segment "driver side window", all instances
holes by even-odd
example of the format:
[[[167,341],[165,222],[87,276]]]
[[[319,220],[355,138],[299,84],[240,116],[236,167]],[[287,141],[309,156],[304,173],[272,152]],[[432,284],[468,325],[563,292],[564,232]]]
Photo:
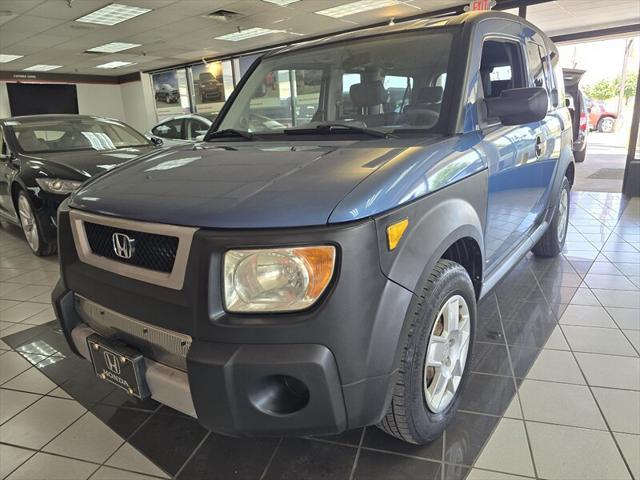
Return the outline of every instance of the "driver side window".
[[[524,73],[524,67],[522,50],[519,44],[508,40],[492,39],[484,42],[483,46],[480,70],[480,76],[483,98],[489,98],[500,97],[503,91],[516,88],[524,88],[527,84]],[[496,122],[498,118],[486,118],[485,121],[490,124]]]

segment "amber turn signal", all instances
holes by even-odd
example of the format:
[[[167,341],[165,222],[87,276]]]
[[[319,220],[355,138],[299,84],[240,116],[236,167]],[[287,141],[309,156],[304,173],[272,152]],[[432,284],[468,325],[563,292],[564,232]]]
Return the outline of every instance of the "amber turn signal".
[[[388,226],[386,230],[389,250],[391,251],[395,249],[399,243],[401,239],[409,224],[408,218],[392,224]]]

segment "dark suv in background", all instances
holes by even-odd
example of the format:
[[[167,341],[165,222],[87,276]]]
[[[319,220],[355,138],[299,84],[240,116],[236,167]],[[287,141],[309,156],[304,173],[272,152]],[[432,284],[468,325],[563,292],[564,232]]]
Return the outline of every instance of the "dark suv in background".
[[[455,414],[469,373],[477,324],[476,304],[529,250],[540,256],[555,256],[563,249],[569,217],[569,194],[574,175],[571,118],[564,101],[564,87],[557,49],[540,30],[519,17],[501,13],[470,13],[455,17],[419,21],[365,30],[272,51],[255,63],[233,94],[202,143],[141,158],[80,188],[59,210],[61,279],[52,295],[57,317],[72,348],[92,363],[97,375],[139,398],[151,397],[196,418],[211,430],[234,435],[331,434],[372,423],[408,443],[427,443],[438,436]],[[266,112],[278,106],[282,89],[293,92],[287,118],[270,119]],[[296,103],[315,107],[299,118]]]
[[[579,86],[580,81],[586,70],[570,69],[563,69],[566,97],[568,101],[568,107],[572,117],[573,129],[573,148],[574,158],[576,162],[584,162],[586,156],[587,140],[590,131],[589,110],[588,104],[585,95]]]

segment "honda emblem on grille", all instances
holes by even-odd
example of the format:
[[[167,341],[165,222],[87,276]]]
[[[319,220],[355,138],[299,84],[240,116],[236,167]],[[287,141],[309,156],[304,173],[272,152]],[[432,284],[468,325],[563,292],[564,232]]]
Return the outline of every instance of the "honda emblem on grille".
[[[109,370],[117,375],[119,375],[121,371],[119,362],[118,357],[114,354],[108,351],[104,351],[104,357],[106,365]]]
[[[132,238],[123,233],[114,233],[112,236],[112,240],[114,252],[118,257],[125,259],[131,259],[134,254],[135,250],[135,239]]]

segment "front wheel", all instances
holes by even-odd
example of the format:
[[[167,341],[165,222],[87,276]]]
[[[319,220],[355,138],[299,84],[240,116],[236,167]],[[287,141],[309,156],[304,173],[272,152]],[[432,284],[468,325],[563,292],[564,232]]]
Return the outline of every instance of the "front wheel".
[[[47,242],[43,235],[43,220],[41,216],[34,207],[28,196],[24,191],[20,191],[18,198],[18,211],[22,229],[28,244],[34,254],[40,256],[46,256],[55,253],[57,245]]]
[[[455,415],[468,375],[475,331],[476,313],[475,293],[470,277],[462,266],[452,261],[440,259],[427,279],[410,319],[411,324],[403,351],[397,379],[388,411],[378,426],[387,433],[409,443],[424,444],[437,438]]]
[[[567,233],[569,220],[570,198],[570,184],[568,179],[564,177],[561,190],[560,195],[554,216],[547,230],[533,248],[532,251],[536,256],[543,257],[550,257],[557,256],[563,249]]]

